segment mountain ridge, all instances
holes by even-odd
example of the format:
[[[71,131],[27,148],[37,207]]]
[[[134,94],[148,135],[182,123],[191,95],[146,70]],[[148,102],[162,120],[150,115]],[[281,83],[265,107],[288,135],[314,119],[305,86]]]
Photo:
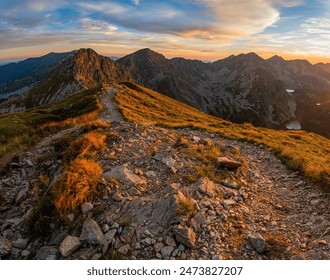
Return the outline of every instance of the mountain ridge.
[[[15,100],[10,100],[4,104],[0,105],[0,112],[4,113],[31,107],[33,105],[24,106],[25,101],[19,101],[19,106],[11,106],[20,99],[27,100],[32,104],[39,105],[59,99],[68,94],[84,89],[94,87],[101,83],[127,80],[133,81],[146,87],[160,92],[210,114],[238,123],[249,122],[255,125],[276,128],[285,128],[286,123],[295,119],[305,120],[304,113],[309,106],[317,106],[314,104],[326,104],[330,98],[327,90],[330,84],[330,74],[319,66],[315,66],[304,60],[286,60],[276,56],[266,60],[254,53],[243,54],[232,56],[210,63],[205,63],[201,61],[178,58],[167,59],[161,54],[146,48],[121,58],[114,62],[109,58],[99,55],[91,49],[85,49],[75,51],[75,55],[80,52],[84,53],[79,61],[65,63],[73,63],[77,66],[55,71],[53,75],[30,90],[21,97]],[[321,114],[314,125],[305,125],[303,120],[302,126],[328,136],[322,125]],[[71,80],[64,82],[63,72],[71,71]],[[46,96],[37,92],[41,89],[46,94],[51,88],[51,92]],[[50,81],[56,75],[60,77],[59,81]],[[298,93],[287,92],[289,89]],[[322,115],[327,117],[328,113]]]

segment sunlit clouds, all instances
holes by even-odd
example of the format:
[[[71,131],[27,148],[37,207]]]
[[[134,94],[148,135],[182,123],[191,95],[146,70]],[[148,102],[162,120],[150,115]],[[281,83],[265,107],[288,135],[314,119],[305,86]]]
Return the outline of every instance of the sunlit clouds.
[[[65,0],[50,1],[44,0],[5,0],[0,2],[0,60],[12,59],[44,54],[51,51],[64,51],[86,47],[91,47],[105,55],[123,55],[141,48],[149,47],[168,56],[182,56],[207,60],[214,60],[229,55],[253,51],[263,56],[277,54],[292,58],[308,58],[312,60],[329,61],[328,55],[330,48],[327,43],[330,37],[329,2],[322,0],[252,0],[248,1],[234,0],[173,0],[167,1],[133,0],[120,1],[80,0],[75,1]]]

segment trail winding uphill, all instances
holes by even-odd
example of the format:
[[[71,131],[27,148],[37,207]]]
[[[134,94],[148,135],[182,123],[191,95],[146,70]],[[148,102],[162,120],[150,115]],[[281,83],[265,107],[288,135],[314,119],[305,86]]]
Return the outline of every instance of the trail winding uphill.
[[[62,150],[51,141],[44,141],[28,153],[22,154],[10,173],[0,180],[1,203],[0,208],[0,257],[15,259],[99,259],[119,257],[130,259],[323,259],[330,259],[330,195],[328,187],[307,180],[295,172],[287,170],[279,160],[261,146],[224,139],[215,134],[189,129],[171,129],[156,127],[147,123],[137,123],[125,121],[119,112],[113,99],[117,89],[111,87],[102,94],[101,101],[105,109],[99,118],[110,123],[110,127],[98,129],[107,136],[106,148],[99,153],[98,159],[103,171],[99,184],[102,188],[92,201],[82,204],[80,213],[70,213],[68,218],[79,221],[69,226],[52,224],[52,232],[47,236],[30,237],[26,230],[26,224],[37,201],[33,182],[37,182],[46,172],[50,177],[50,182],[57,181],[63,171]],[[211,160],[219,154],[223,157],[231,158],[244,165],[240,168],[228,169],[216,164]],[[67,132],[71,136],[80,132],[78,128]],[[195,176],[196,170],[201,170],[201,176]]]

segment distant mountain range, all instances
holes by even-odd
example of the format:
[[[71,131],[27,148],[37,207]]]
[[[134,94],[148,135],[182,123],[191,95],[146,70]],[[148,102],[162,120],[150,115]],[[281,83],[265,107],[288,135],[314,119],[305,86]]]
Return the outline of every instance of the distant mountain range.
[[[42,57],[30,59],[17,63],[13,63],[0,67],[0,100],[4,101],[0,106],[0,112],[5,113],[18,111],[59,100],[78,91],[94,87],[101,84],[122,81],[133,81],[144,86],[162,93],[208,113],[238,123],[247,122],[260,126],[275,128],[285,128],[285,124],[290,121],[296,119],[301,122],[302,128],[310,131],[314,131],[329,137],[330,117],[330,64],[319,64],[313,65],[305,60],[285,60],[278,56],[265,60],[254,53],[243,54],[229,57],[211,63],[181,58],[166,59],[163,55],[148,49],[141,50],[114,61],[108,57],[101,56],[91,49],[82,49],[77,51],[58,54],[52,53]]]

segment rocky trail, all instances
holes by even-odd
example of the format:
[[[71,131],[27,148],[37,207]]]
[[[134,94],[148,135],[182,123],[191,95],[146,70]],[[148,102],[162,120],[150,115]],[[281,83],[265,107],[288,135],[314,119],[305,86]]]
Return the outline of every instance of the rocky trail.
[[[12,172],[0,179],[0,259],[7,259],[214,259],[330,259],[330,193],[328,187],[307,180],[296,172],[288,171],[280,161],[261,146],[224,139],[214,134],[188,129],[169,129],[157,127],[147,123],[138,124],[125,121],[118,111],[113,99],[116,89],[112,88],[100,98],[105,109],[101,116],[101,120],[110,122],[110,128],[104,129],[108,139],[106,149],[101,151],[99,158],[103,171],[99,184],[102,188],[93,201],[82,204],[80,212],[67,215],[72,224],[56,224],[52,222],[50,236],[31,236],[26,229],[29,218],[38,201],[35,183],[45,180],[43,176],[47,173],[50,180],[44,183],[50,190],[64,171],[58,139],[77,134],[80,128],[68,130],[41,142],[35,149],[19,156],[19,160],[11,164]],[[213,173],[206,173],[204,167],[210,167],[209,159],[217,151],[221,154],[216,163],[212,162]],[[204,170],[203,176],[194,176],[197,170]]]

